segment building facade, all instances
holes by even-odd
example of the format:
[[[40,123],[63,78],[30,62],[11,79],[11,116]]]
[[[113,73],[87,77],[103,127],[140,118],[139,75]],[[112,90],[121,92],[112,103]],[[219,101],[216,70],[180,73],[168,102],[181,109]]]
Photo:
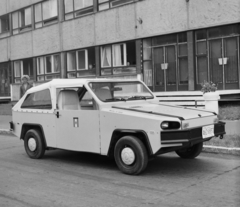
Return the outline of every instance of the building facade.
[[[143,80],[155,92],[167,91],[199,91],[204,81],[211,81],[217,84],[219,90],[227,90],[240,89],[240,53],[239,49],[240,23],[240,0],[109,0],[0,0],[0,97],[10,97],[14,100],[19,99],[19,87],[22,75],[29,75],[33,84],[40,84],[55,78],[111,77],[138,78]]]

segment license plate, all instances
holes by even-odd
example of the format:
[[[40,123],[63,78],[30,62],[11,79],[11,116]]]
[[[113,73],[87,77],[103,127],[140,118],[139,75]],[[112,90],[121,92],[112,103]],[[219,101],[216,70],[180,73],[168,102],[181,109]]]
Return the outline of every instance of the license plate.
[[[214,135],[214,125],[208,125],[210,126],[206,126],[202,127],[202,135],[203,139],[206,138],[213,137]]]

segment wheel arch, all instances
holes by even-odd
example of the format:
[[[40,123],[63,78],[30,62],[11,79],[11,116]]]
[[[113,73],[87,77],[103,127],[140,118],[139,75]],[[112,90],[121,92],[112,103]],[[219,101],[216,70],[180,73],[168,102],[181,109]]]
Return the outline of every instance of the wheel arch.
[[[117,142],[121,137],[131,135],[129,136],[134,136],[141,140],[146,148],[148,156],[154,155],[153,154],[153,153],[150,142],[148,136],[146,132],[142,130],[137,130],[119,129],[115,129],[112,134],[112,135],[109,147],[108,154],[106,154],[110,157],[113,157],[114,155],[114,148]]]
[[[39,124],[35,124],[25,123],[22,125],[21,136],[20,134],[20,139],[24,140],[24,138],[28,130],[32,129],[39,130],[39,132],[40,132],[42,136],[41,136],[43,140],[45,147],[47,147],[47,145],[44,132],[43,127]]]

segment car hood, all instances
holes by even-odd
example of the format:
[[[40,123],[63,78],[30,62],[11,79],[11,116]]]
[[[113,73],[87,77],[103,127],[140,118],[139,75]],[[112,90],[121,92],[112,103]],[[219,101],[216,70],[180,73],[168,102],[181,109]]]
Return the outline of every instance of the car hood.
[[[202,109],[189,108],[185,107],[168,105],[156,103],[140,103],[142,104],[132,105],[115,105],[111,107],[113,108],[138,112],[143,113],[145,113],[159,115],[168,117],[177,118],[181,120],[184,120],[197,118],[211,116],[216,115],[216,113],[210,111],[206,111]]]

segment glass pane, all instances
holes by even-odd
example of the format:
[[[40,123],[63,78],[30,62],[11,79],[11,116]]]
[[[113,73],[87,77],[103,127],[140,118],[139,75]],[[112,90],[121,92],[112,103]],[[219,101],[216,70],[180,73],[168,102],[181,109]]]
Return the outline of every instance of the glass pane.
[[[68,78],[76,78],[76,73],[69,73],[67,74]]]
[[[162,70],[161,65],[163,62],[164,64],[164,59],[163,48],[158,48],[154,49],[154,59],[155,75],[155,85],[162,86],[164,86],[164,70]]]
[[[227,26],[217,27],[209,29],[209,38],[219,37],[226,36],[238,35],[239,34],[239,30],[238,25],[229,25]]]
[[[143,65],[144,69],[144,81],[147,86],[152,86],[153,84],[152,82],[153,78],[152,70],[153,72],[152,67],[152,61],[146,61],[146,63],[145,61]]]
[[[21,108],[25,108],[40,109],[50,109],[52,108],[50,92],[48,89],[45,90],[33,93],[28,95],[21,106]]]
[[[176,59],[175,50],[175,46],[169,46],[167,47],[166,48],[166,63],[168,63],[168,67],[166,71],[167,73],[167,85],[175,85],[176,83]]]
[[[73,12],[73,0],[64,0],[65,8],[65,13]]]
[[[151,39],[152,38],[143,40],[143,60],[151,60],[152,58],[152,50],[151,45],[152,47]]]
[[[69,71],[73,71],[77,69],[76,64],[76,53],[75,51],[73,52],[68,52],[67,55],[67,70]]]
[[[122,44],[117,44],[112,46],[113,48],[113,66],[121,66],[125,65],[125,55],[124,46],[126,45]]]
[[[152,38],[153,42],[154,47],[155,46],[160,45],[164,45],[174,43],[178,42],[177,41],[177,35],[175,34],[171,34],[173,35],[168,35],[160,36]]]
[[[197,42],[197,54],[199,55],[203,54],[207,54],[207,45],[206,41],[200,41],[202,42]]]
[[[13,29],[15,29],[19,27],[18,24],[18,12],[14,12],[12,15],[12,22],[13,26],[12,24]]]
[[[111,52],[111,46],[103,46],[101,49],[101,63],[102,67],[109,67],[113,64],[111,64],[112,60],[110,59],[112,59]]]
[[[185,32],[181,33],[179,33],[178,36],[178,42],[181,43],[187,42],[187,33]]]
[[[43,20],[49,19],[53,17],[56,17],[58,13],[57,8],[57,0],[48,0],[50,1],[46,1],[42,3],[43,7]]]
[[[188,55],[187,52],[187,44],[180,44],[178,45],[179,49],[179,56],[187,56]]]
[[[100,11],[104,10],[109,9],[109,3],[107,3],[99,5],[99,11]]]
[[[219,83],[222,83],[223,81],[223,76],[222,65],[219,64],[219,58],[222,58],[222,41],[220,40],[212,40],[214,41],[209,41],[210,54],[209,63],[211,78],[211,82],[212,80],[215,84]]]
[[[86,64],[86,58],[85,53],[86,53],[84,49],[83,51],[79,51],[77,52],[78,54],[78,69],[81,69],[79,70],[83,69],[87,69]]]
[[[197,76],[198,78],[197,83],[199,84],[205,82],[203,81],[208,81],[208,76],[207,67],[208,69],[207,62],[207,57],[197,57]]]
[[[60,72],[60,55],[55,55],[53,56],[54,60],[54,68],[53,72]]]
[[[41,58],[37,58],[37,74],[40,75],[40,74],[44,74],[44,57],[39,57]]]
[[[179,76],[180,81],[179,79],[180,84],[188,84],[188,61],[187,57],[185,58],[179,58],[179,75],[180,77]]]
[[[73,13],[70,13],[65,15],[65,20],[73,19],[74,15],[73,17]]]
[[[101,75],[112,75],[112,69],[102,69],[101,71]]]
[[[110,0],[98,0],[98,3],[108,2]]]
[[[235,37],[233,38],[226,38],[225,41],[225,47],[226,51],[225,58],[227,58],[227,61],[225,65],[226,79],[226,83],[231,83],[238,82],[238,55],[237,38]]]
[[[33,75],[33,59],[25,59],[21,62],[23,62],[23,75],[29,75],[31,78]]]
[[[124,4],[134,1],[132,0],[114,0],[116,1],[111,1],[111,5],[112,7],[119,6],[123,4]]]
[[[51,56],[47,56],[46,58],[45,56],[46,66],[46,73],[51,73],[52,71],[52,60]]]
[[[130,65],[136,65],[136,48],[135,41],[131,41],[126,43],[126,47],[127,53],[126,51],[127,59],[127,63],[128,67]]]
[[[200,31],[196,31],[196,40],[200,40],[207,39],[207,34],[206,30],[198,30]]]
[[[4,32],[9,31],[9,15],[5,15],[1,17],[0,22],[0,33]]]
[[[26,9],[25,10],[25,27],[27,25],[31,25],[32,24],[31,11],[31,7],[30,7]]]
[[[40,4],[36,4],[34,8],[35,8],[35,22],[39,22],[42,21],[42,7],[41,2]]]
[[[75,10],[77,10],[85,8],[91,6],[93,6],[93,0],[74,0],[74,4]]]
[[[37,79],[39,81],[44,81],[44,76],[38,76]]]
[[[93,47],[91,48],[89,48],[88,51],[88,69],[91,70],[96,68],[95,59],[95,48]]]
[[[21,75],[21,61],[15,61],[14,64],[14,71],[15,77],[20,77]]]

